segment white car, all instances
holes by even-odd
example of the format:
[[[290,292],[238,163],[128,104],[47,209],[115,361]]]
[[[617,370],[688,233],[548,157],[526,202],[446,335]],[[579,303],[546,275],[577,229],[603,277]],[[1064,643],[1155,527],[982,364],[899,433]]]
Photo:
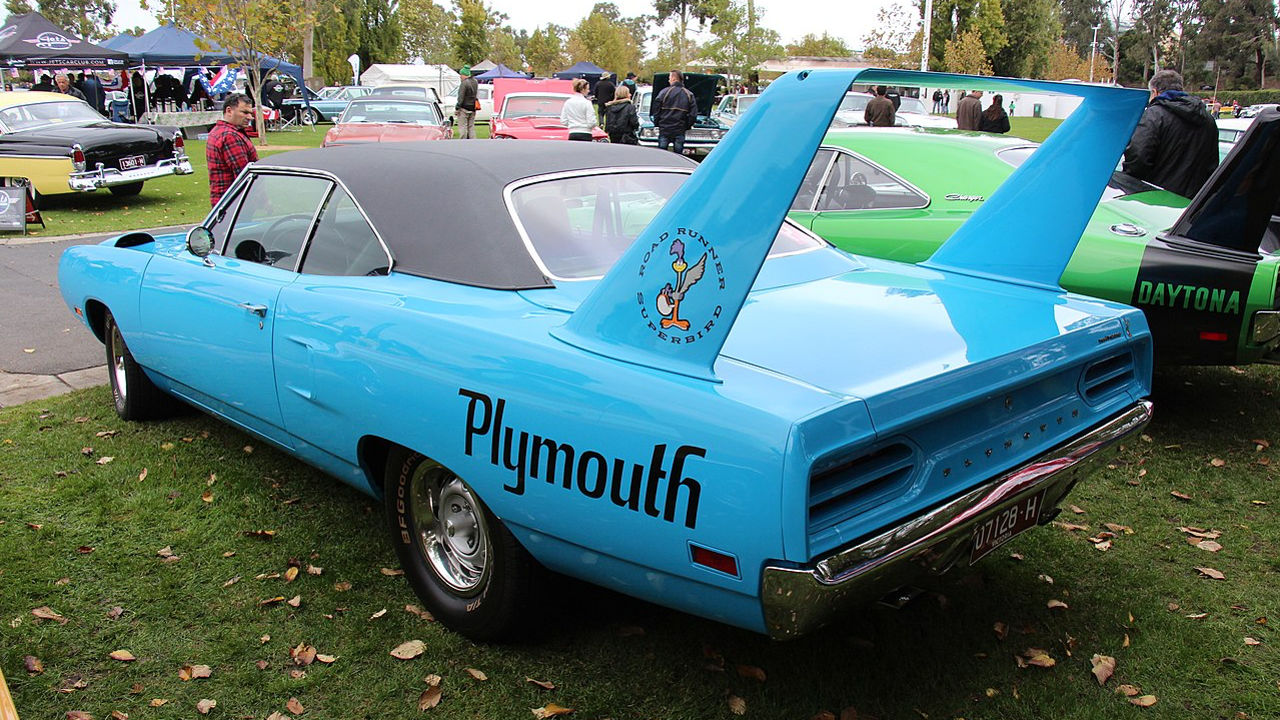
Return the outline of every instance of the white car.
[[[956,128],[955,119],[949,117],[929,114],[919,99],[906,96],[900,96],[900,105],[895,115],[895,126],[914,126],[930,128]],[[846,94],[832,122],[832,127],[847,127],[865,124],[864,113],[867,104],[875,96],[865,93],[851,92]]]
[[[480,104],[480,108],[476,113],[476,122],[486,123],[490,122],[494,111],[493,86],[489,84],[479,84],[477,90],[477,98]],[[447,117],[454,117],[456,109],[458,88],[454,88],[443,100],[441,105]]]

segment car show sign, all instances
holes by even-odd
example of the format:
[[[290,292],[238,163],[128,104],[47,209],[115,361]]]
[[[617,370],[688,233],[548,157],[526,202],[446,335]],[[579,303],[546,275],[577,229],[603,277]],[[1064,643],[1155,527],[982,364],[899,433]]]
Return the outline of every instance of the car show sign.
[[[26,188],[18,186],[0,187],[0,232],[17,232],[26,233]]]

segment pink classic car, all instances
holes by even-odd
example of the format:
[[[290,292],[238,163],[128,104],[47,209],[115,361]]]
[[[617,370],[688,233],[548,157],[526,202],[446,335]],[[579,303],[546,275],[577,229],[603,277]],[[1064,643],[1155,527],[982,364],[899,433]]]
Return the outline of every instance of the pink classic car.
[[[497,79],[494,83],[494,114],[490,121],[491,139],[523,139],[568,140],[568,130],[559,120],[564,103],[572,96],[572,83],[567,80],[537,80]],[[592,130],[593,141],[607,143],[607,135],[597,127]]]
[[[434,102],[371,96],[351,101],[337,120],[335,126],[326,133],[323,146],[345,145],[376,142],[395,142],[448,139],[453,130],[445,124]]]

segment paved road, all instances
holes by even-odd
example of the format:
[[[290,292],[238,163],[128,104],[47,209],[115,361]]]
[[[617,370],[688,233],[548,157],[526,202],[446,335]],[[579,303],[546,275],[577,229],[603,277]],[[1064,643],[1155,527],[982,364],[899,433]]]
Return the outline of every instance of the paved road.
[[[0,406],[15,404],[79,387],[105,382],[105,373],[88,370],[104,364],[103,346],[69,311],[59,293],[56,276],[58,259],[63,250],[73,245],[99,242],[117,233],[99,235],[60,239],[10,238],[0,237]]]

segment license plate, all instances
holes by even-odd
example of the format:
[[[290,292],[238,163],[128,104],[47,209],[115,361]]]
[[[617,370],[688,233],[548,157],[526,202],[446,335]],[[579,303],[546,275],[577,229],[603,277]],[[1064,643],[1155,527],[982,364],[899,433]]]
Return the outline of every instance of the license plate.
[[[122,170],[128,170],[143,167],[146,163],[146,159],[145,155],[135,155],[120,158],[119,163],[119,168]]]
[[[994,515],[974,528],[972,539],[970,563],[976,562],[1014,537],[1036,525],[1043,507],[1045,489],[1037,493],[1003,508]]]

